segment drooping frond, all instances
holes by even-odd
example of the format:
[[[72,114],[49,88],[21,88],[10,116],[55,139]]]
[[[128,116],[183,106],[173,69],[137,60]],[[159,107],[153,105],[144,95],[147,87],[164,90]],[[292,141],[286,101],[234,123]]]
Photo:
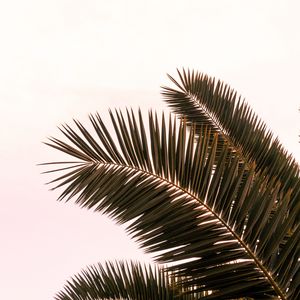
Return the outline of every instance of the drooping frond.
[[[187,287],[193,287],[194,292],[210,293],[202,299],[232,299],[244,297],[259,299],[278,297],[282,299],[292,299],[299,291],[299,225],[295,225],[294,230],[290,232],[291,224],[295,224],[300,203],[295,201],[296,194],[291,190],[284,194],[280,189],[280,184],[263,172],[257,172],[256,165],[242,162],[238,153],[233,153],[225,140],[219,140],[219,136],[204,126],[188,130],[184,120],[177,122],[171,118],[167,124],[164,117],[159,121],[157,115],[150,112],[148,131],[144,124],[141,112],[136,119],[135,114],[127,112],[127,118],[120,112],[110,113],[116,138],[111,135],[99,116],[89,116],[95,130],[95,134],[90,134],[80,122],[75,121],[79,133],[66,125],[62,130],[71,144],[52,138],[49,145],[79,159],[82,163],[64,171],[62,175],[52,182],[57,182],[57,187],[65,187],[60,199],[76,198],[76,202],[82,206],[104,212],[122,224],[131,221],[127,226],[129,232],[145,251],[158,252],[157,261],[176,264],[169,268],[178,276],[186,279],[181,283]],[[290,203],[298,203],[293,210]]]
[[[183,294],[184,288],[177,285],[171,274],[153,266],[132,262],[120,262],[106,262],[104,267],[100,264],[88,267],[79,274],[75,275],[72,279],[68,281],[63,290],[56,295],[56,300],[75,300],[126,299],[136,299],[151,300],[158,299],[171,300],[175,299],[182,300],[191,300],[202,295],[197,293]]]
[[[294,189],[295,185],[299,186],[299,168],[292,156],[287,154],[287,152],[267,127],[251,109],[247,103],[240,98],[234,90],[227,85],[220,81],[216,81],[204,74],[188,70],[187,73],[183,68],[182,72],[178,71],[179,81],[170,76],[171,81],[175,84],[176,88],[163,87],[162,93],[166,101],[175,113],[185,117],[191,125],[201,129],[202,125],[209,126],[213,132],[217,132],[222,140],[225,139],[235,152],[239,152],[244,161],[255,162],[257,170],[266,172],[270,178],[276,177],[281,183],[281,189],[287,192],[290,188]]]

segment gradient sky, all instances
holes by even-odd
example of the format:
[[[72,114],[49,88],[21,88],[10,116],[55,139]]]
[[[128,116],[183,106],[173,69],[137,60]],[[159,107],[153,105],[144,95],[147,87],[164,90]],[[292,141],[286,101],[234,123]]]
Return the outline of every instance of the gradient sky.
[[[0,293],[2,300],[29,299],[34,300],[49,299],[61,289],[66,279],[87,265],[108,259],[131,258],[149,260],[125,234],[123,230],[104,216],[80,209],[71,203],[66,204],[55,201],[59,193],[49,192],[44,183],[51,177],[39,174],[42,170],[36,163],[55,160],[59,155],[41,143],[50,135],[58,135],[58,125],[76,118],[86,124],[88,113],[97,112],[107,117],[107,107],[140,107],[146,111],[150,108],[167,109],[160,98],[160,86],[168,83],[166,73],[174,74],[177,67],[190,67],[226,81],[241,94],[281,140],[288,150],[299,160],[298,136],[300,132],[299,95],[300,45],[300,8],[299,1],[276,0],[242,1],[213,0],[207,1],[123,1],[35,0],[19,1],[13,0],[1,2],[0,9],[0,140],[1,165],[0,216]]]

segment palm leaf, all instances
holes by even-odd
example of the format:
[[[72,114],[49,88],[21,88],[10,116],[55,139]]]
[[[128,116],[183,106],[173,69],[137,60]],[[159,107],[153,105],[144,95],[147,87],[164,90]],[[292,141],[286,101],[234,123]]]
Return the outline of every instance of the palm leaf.
[[[254,113],[246,102],[232,89],[228,85],[209,77],[204,74],[183,69],[181,73],[178,69],[179,81],[175,80],[172,76],[168,75],[172,82],[173,82],[177,88],[163,87],[162,93],[166,101],[175,113],[186,118],[189,124],[201,129],[202,125],[208,126],[212,131],[219,134],[221,140],[225,139],[229,144],[233,151],[238,152],[241,158],[246,162],[255,162],[257,170],[266,172],[271,178],[276,177],[281,183],[281,189],[286,191],[297,186],[297,192],[299,192],[299,168],[292,156],[287,154],[287,152],[280,143],[267,128],[266,124]]]
[[[63,127],[62,131],[72,145],[51,137],[49,145],[81,160],[82,165],[75,165],[73,170],[66,172],[52,182],[58,182],[56,187],[65,187],[60,199],[69,199],[75,197],[79,205],[105,213],[122,224],[127,222],[127,230],[145,251],[157,253],[156,261],[174,264],[168,268],[177,276],[185,278],[181,284],[198,292],[210,293],[203,299],[228,299],[244,297],[250,297],[258,299],[278,297],[282,299],[292,299],[299,289],[299,264],[298,260],[299,244],[299,225],[290,233],[291,224],[295,223],[299,208],[293,192],[282,193],[279,183],[273,185],[267,184],[273,180],[263,172],[257,172],[256,165],[241,161],[239,153],[233,153],[226,140],[220,141],[218,135],[206,127],[200,127],[188,129],[184,120],[177,122],[171,118],[166,123],[164,115],[159,123],[157,114],[149,113],[148,133],[140,111],[136,118],[133,112],[127,112],[127,120],[121,112],[110,113],[115,132],[116,142],[109,132],[99,116],[89,116],[96,133],[93,137],[80,122],[75,121],[79,133],[67,125]],[[290,203],[297,203],[296,209],[290,209]],[[283,267],[288,264],[288,271]]]
[[[160,299],[171,300],[175,299],[182,300],[189,300],[195,297],[201,297],[201,293],[182,294],[187,291],[179,285],[175,284],[175,280],[170,273],[164,271],[156,267],[133,262],[124,262],[106,262],[104,266],[100,264],[88,267],[79,274],[75,275],[72,279],[68,281],[63,290],[56,295],[55,299],[60,300],[89,300],[112,299],[142,299],[147,300]]]

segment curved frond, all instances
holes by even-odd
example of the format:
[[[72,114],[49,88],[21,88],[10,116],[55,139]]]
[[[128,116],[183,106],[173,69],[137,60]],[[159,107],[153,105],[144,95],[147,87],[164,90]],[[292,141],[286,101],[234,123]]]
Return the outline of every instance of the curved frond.
[[[294,200],[298,195],[291,190],[282,194],[280,183],[268,176],[263,172],[257,172],[256,165],[242,162],[238,153],[233,153],[225,140],[219,140],[219,136],[204,126],[188,129],[184,120],[177,122],[170,118],[167,124],[163,115],[160,122],[157,115],[150,112],[148,130],[143,121],[141,111],[137,117],[132,113],[127,112],[127,118],[120,112],[110,113],[116,138],[107,130],[99,115],[89,116],[96,133],[91,135],[80,122],[76,121],[77,131],[68,126],[63,126],[62,131],[71,144],[52,138],[49,145],[79,159],[83,164],[67,170],[52,182],[65,189],[59,199],[68,199],[76,197],[76,202],[82,206],[104,212],[121,223],[131,222],[127,224],[128,231],[139,243],[145,251],[157,252],[157,261],[172,264],[169,268],[177,276],[184,278],[182,284],[196,292],[210,293],[203,299],[229,299],[247,297],[258,299],[277,297],[285,299],[298,292],[299,284],[299,264],[298,260],[299,240],[299,224],[291,233],[290,228],[295,222],[300,203]],[[290,203],[297,203],[295,209],[291,209]]]
[[[196,297],[201,297],[201,293],[182,294],[187,291],[176,284],[175,280],[170,273],[165,272],[157,267],[133,262],[124,262],[106,262],[104,267],[100,264],[88,267],[79,274],[75,275],[72,279],[68,281],[63,290],[56,295],[56,300],[83,300],[120,299],[167,300],[171,300],[175,299],[182,300],[187,300],[196,299]]]
[[[191,126],[196,126],[200,131],[203,125],[207,126],[220,135],[220,139],[225,139],[233,150],[238,153],[245,162],[255,162],[257,171],[264,171],[271,178],[276,177],[281,183],[281,188],[286,191],[298,185],[299,179],[299,168],[292,156],[287,154],[287,152],[280,143],[267,128],[266,124],[254,113],[246,102],[232,89],[228,85],[209,77],[204,74],[183,69],[181,73],[178,69],[179,81],[168,75],[172,82],[173,82],[177,88],[163,87],[162,93],[166,101],[175,113],[186,118]]]

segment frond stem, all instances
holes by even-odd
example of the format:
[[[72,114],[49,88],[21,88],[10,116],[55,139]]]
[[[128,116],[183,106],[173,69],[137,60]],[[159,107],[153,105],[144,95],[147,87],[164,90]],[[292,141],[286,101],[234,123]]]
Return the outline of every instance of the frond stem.
[[[221,136],[227,141],[227,142],[230,148],[234,149],[234,150],[239,156],[243,158],[243,162],[245,163],[247,167],[250,167],[250,163],[248,158],[247,157],[243,152],[241,148],[242,147],[237,147],[230,137],[226,131],[220,124],[212,115],[209,110],[204,106],[206,105],[200,105],[196,95],[189,92],[186,92],[186,96],[190,98],[190,99],[200,110],[204,110],[205,112],[208,116],[214,123],[217,128],[221,134],[218,135]]]
[[[225,227],[244,249],[253,260],[256,265],[262,272],[268,280],[275,291],[279,296],[281,300],[287,300],[286,296],[268,271],[263,265],[261,261],[257,258],[253,252],[243,240],[232,230],[230,226],[203,201],[197,197],[187,190],[181,187],[175,183],[170,181],[167,179],[156,174],[131,166],[124,165],[120,165],[115,163],[99,163],[98,161],[98,165],[105,165],[116,166],[141,172],[155,178],[159,179],[163,181],[169,185],[174,187],[180,190],[184,193],[188,195],[207,209],[207,211],[211,213],[215,218],[219,220],[221,224]]]

